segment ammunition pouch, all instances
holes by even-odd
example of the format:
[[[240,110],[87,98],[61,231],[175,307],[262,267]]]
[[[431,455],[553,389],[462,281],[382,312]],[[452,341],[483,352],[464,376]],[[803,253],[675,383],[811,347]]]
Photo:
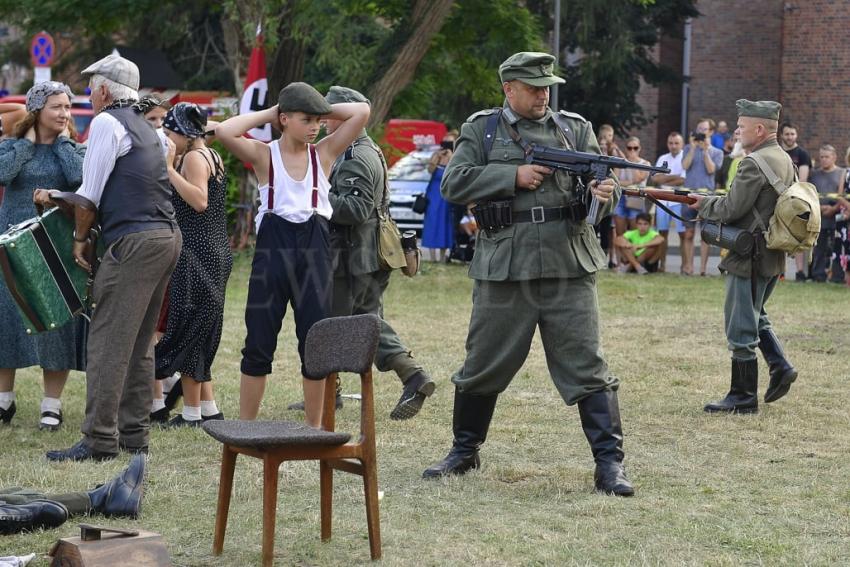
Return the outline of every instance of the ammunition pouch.
[[[512,209],[513,199],[490,201],[477,204],[471,209],[473,215],[479,228],[482,229],[489,235],[501,229],[511,226],[513,222]]]

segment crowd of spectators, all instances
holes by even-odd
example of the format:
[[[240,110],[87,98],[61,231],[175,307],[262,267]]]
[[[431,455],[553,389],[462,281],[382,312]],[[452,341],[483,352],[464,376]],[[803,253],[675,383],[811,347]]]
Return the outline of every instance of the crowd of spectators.
[[[816,167],[807,151],[798,144],[798,126],[786,121],[779,127],[778,141],[797,167],[799,180],[813,184],[821,196],[821,233],[814,250],[795,256],[796,270],[795,281],[829,282],[850,285],[850,238],[847,219],[850,213],[846,196],[850,191],[850,147],[844,154],[844,168],[838,164],[839,153],[834,146],[825,143],[818,150]],[[694,274],[695,248],[695,235],[701,228],[695,211],[679,203],[660,201],[674,215],[641,199],[624,196],[613,215],[600,223],[599,234],[602,245],[609,255],[609,267],[624,272],[646,273],[667,271],[669,233],[674,226],[679,238],[680,274],[688,276]],[[735,135],[724,121],[716,122],[710,118],[699,118],[693,131],[685,135],[675,131],[667,135],[667,152],[657,157],[655,163],[658,167],[666,163],[671,173],[650,176],[631,170],[616,170],[621,185],[640,187],[649,186],[670,189],[682,188],[711,194],[730,190],[740,162],[746,155]],[[598,134],[600,147],[604,153],[638,163],[649,163],[641,153],[640,138],[629,136],[621,148],[610,125],[601,125]],[[709,275],[710,246],[700,242],[700,276]],[[646,242],[657,243],[645,247]]]

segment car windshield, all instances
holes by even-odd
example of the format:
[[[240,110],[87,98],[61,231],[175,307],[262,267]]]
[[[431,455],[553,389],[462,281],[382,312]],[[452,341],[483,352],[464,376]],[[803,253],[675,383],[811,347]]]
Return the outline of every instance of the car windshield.
[[[434,150],[417,150],[406,155],[397,161],[388,171],[388,176],[390,180],[428,181],[431,176],[427,169],[430,158]]]

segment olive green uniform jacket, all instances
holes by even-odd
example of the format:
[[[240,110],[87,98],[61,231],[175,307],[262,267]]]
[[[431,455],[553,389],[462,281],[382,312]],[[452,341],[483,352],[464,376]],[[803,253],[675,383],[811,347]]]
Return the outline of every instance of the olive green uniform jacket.
[[[779,197],[753,159],[748,156],[741,161],[731,188],[727,195],[707,197],[700,202],[698,211],[701,218],[718,222],[746,230],[751,230],[755,227],[756,214],[760,217],[766,230]],[[795,181],[794,166],[789,156],[779,145],[775,139],[765,141],[752,151],[761,155],[776,174],[788,187]],[[763,238],[758,238],[760,258],[756,262],[756,274],[763,277],[777,276],[785,270],[785,256],[784,252],[767,249]],[[738,254],[731,249],[719,266],[733,275],[747,278],[751,277],[751,257]]]
[[[348,274],[356,276],[379,271],[377,247],[378,222],[377,209],[381,202],[385,185],[385,171],[379,148],[364,130],[350,148],[335,161],[330,178],[329,200],[333,210],[331,220],[332,226],[331,247],[333,252],[335,276]]]
[[[594,273],[607,265],[607,258],[600,246],[593,227],[585,222],[575,223],[563,220],[543,223],[518,223],[489,235],[483,231],[479,233],[469,275],[476,280],[501,281],[516,281],[546,278],[569,278]],[[547,208],[565,206],[578,199],[575,180],[565,172],[559,170],[547,177],[536,191],[516,189],[515,182],[518,167],[525,164],[523,149],[511,138],[503,120],[499,122],[491,151],[485,157],[483,141],[487,118],[496,111],[491,109],[472,115],[462,127],[454,153],[443,177],[441,192],[447,201],[464,205],[492,200],[514,199],[512,210],[524,211],[541,206]],[[568,143],[554,121],[551,109],[541,120],[530,120],[518,117],[506,103],[503,109],[503,118],[515,126],[525,142],[559,148],[566,148]],[[577,148],[570,148],[599,154],[600,150],[590,123],[577,114],[562,111],[575,135]],[[603,208],[603,216],[612,212],[621,193],[618,185],[613,198]]]

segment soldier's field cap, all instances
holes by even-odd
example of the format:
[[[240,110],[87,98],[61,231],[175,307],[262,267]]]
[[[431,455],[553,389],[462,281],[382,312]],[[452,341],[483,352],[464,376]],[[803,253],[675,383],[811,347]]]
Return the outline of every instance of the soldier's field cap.
[[[751,117],[767,119],[777,121],[779,120],[780,112],[782,107],[780,103],[773,101],[750,101],[746,99],[738,99],[736,103],[738,117]]]
[[[518,52],[507,59],[499,66],[499,74],[502,82],[517,80],[536,87],[543,87],[566,82],[554,74],[554,64],[555,58],[550,54],[538,52]]]
[[[332,110],[331,106],[319,92],[309,84],[301,82],[292,82],[280,91],[278,100],[279,112],[301,112],[313,115],[321,115],[330,114]]]
[[[139,89],[140,78],[138,66],[131,61],[116,54],[110,54],[89,66],[81,72],[82,76],[87,77],[97,74],[102,76],[114,82],[136,91]]]
[[[370,104],[370,100],[361,93],[349,87],[335,86],[330,87],[327,95],[325,96],[325,100],[330,104],[363,102]]]

